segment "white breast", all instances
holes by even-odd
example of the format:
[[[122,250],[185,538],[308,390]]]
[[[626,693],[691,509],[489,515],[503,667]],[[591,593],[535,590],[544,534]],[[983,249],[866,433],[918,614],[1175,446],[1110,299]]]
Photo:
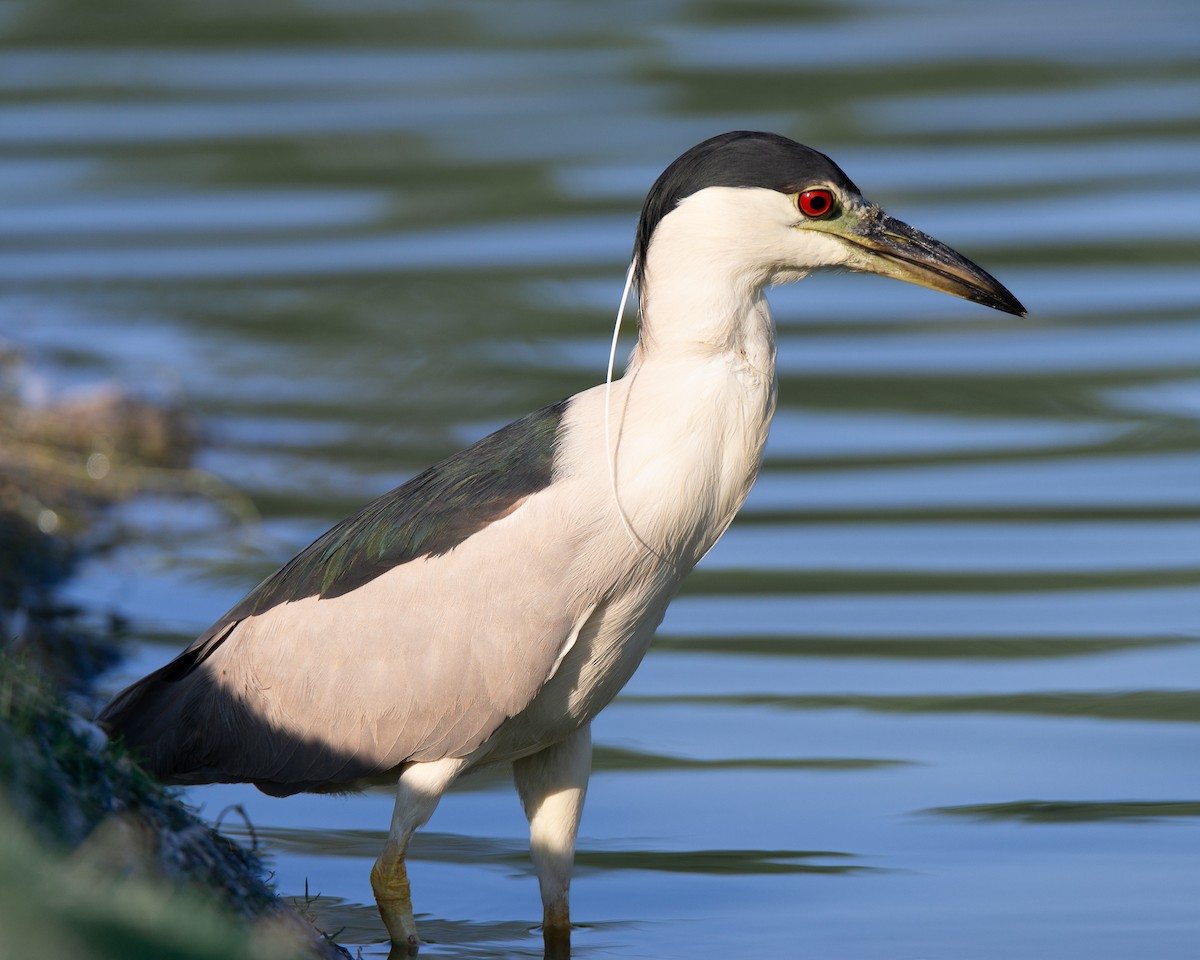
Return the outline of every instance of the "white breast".
[[[575,516],[570,526],[580,531],[579,550],[568,579],[590,611],[557,671],[525,713],[505,724],[491,744],[489,760],[503,758],[526,751],[548,736],[563,736],[596,715],[617,693],[635,671],[682,580],[730,524],[757,475],[776,395],[772,364],[761,365],[742,352],[641,363],[610,389],[610,439],[616,454],[616,491],[633,535],[626,528],[614,504],[609,463],[604,454],[604,386],[576,396],[565,419],[559,458],[561,509]],[[580,510],[592,514],[588,523],[578,524]]]

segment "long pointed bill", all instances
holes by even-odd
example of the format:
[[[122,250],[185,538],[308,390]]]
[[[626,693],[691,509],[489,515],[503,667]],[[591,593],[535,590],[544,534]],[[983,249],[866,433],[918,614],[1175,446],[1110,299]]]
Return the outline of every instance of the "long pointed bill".
[[[901,221],[887,215],[873,205],[870,213],[855,222],[850,230],[836,234],[855,249],[858,256],[848,265],[851,269],[879,274],[944,292],[1017,316],[1026,316],[1026,309],[1004,286],[986,271],[948,246]]]

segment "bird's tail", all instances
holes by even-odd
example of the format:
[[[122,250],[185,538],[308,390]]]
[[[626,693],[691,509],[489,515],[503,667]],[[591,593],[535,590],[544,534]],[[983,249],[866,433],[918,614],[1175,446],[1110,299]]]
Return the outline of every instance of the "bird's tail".
[[[278,727],[267,720],[261,703],[251,703],[219,683],[207,661],[238,624],[220,625],[166,665],[123,690],[102,710],[96,720],[110,736],[121,741],[141,766],[165,784],[184,785],[220,782],[250,782],[269,795],[284,796],[302,791],[343,792],[381,770],[377,757],[336,749],[321,742]]]
[[[212,778],[198,777],[198,749],[206,738],[205,703],[212,703],[212,680],[200,666],[229,635],[237,624],[224,624],[200,638],[170,662],[121,691],[98,715],[97,722],[111,737],[123,743],[143,767],[163,782],[170,784],[210,782]]]

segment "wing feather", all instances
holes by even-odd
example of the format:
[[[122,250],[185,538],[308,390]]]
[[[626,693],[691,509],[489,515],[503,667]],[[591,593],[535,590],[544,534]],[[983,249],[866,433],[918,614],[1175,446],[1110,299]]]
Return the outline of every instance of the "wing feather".
[[[566,582],[575,550],[560,491],[552,481],[559,428],[568,400],[521,419],[423,473],[336,526],[269,577],[175,660],[118,694],[99,719],[142,754],[149,769],[173,782],[250,781],[273,793],[338,788],[410,761],[465,755],[483,743],[499,724],[528,705],[559,662],[561,651],[586,611]]]

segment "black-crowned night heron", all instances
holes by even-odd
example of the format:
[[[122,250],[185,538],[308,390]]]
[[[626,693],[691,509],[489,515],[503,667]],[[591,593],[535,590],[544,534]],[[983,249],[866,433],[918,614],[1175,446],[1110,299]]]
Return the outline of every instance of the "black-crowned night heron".
[[[334,527],[269,577],[172,662],[121,692],[99,718],[168,783],[250,782],[272,795],[349,789],[381,778],[398,782],[389,836],[370,876],[376,899],[397,956],[418,946],[405,866],[407,844],[457,776],[478,765],[509,762],[530,824],[531,850],[540,881],[547,953],[561,956],[569,943],[568,895],[576,835],[590,771],[590,722],[631,677],[683,578],[729,526],[757,476],[776,397],[775,337],[763,289],[829,267],[876,273],[943,291],[1019,316],[1023,306],[994,277],[940,242],[885,214],[827,157],[783,136],[733,131],[684,152],[658,179],[645,201],[637,229],[632,274],[640,298],[640,337],[624,376],[532,413],[425,471]]]

